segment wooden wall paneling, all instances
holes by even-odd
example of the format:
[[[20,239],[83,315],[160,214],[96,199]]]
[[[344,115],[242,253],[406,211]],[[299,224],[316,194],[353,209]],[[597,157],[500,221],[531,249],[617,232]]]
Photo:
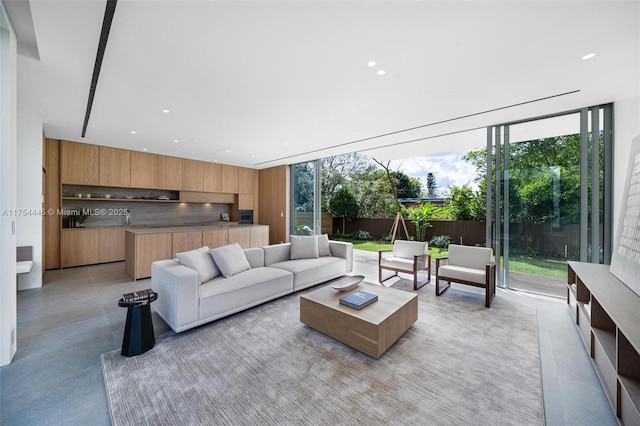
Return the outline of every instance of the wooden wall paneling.
[[[154,188],[158,189],[173,190],[180,190],[182,187],[182,182],[183,170],[182,172],[183,163],[181,158],[159,155],[157,157],[157,163],[155,184]]]
[[[131,151],[130,184],[134,188],[156,188],[156,179],[158,163],[157,155],[153,154],[135,151]]]
[[[200,231],[191,231],[187,232],[174,232],[172,238],[172,250],[173,254],[172,257],[175,258],[177,253],[183,252],[195,249],[201,248],[203,245],[203,233]]]
[[[121,187],[130,187],[131,151],[109,147],[99,146],[100,156],[100,185],[104,186]]]
[[[228,244],[228,229],[224,229],[203,231],[202,236],[202,245],[212,248],[223,246]]]
[[[203,161],[187,159],[182,159],[182,185],[181,190],[192,191],[203,191],[204,175],[204,163]]]
[[[247,227],[233,227],[228,229],[228,243],[230,244],[237,243],[244,249],[251,247],[251,228]]]
[[[135,280],[136,268],[135,256],[136,250],[136,236],[134,233],[125,231],[125,271],[128,276]]]
[[[288,241],[287,218],[287,182],[288,166],[284,165],[262,170],[259,171],[259,211],[261,224],[269,225],[269,244],[275,244]]]
[[[98,230],[78,229],[73,230],[64,230],[62,233],[62,267],[68,267],[99,263],[99,237]]]
[[[222,192],[227,193],[237,194],[239,191],[239,182],[238,167],[222,164]]]
[[[203,190],[206,192],[222,192],[222,166],[221,164],[205,162],[203,165]]]
[[[257,247],[264,246],[269,244],[269,226],[257,226],[250,228],[251,232],[251,247]]]
[[[252,194],[244,194],[240,193],[242,194],[238,194],[238,209],[241,210],[253,210],[254,206],[254,195]],[[254,222],[255,224],[255,219]]]
[[[43,245],[45,254],[44,255],[44,269],[51,269],[60,268],[61,264],[61,217],[56,213],[61,207],[60,159],[60,140],[46,139],[45,142],[44,162],[45,172],[45,185],[44,189],[46,210],[53,209],[55,214],[45,214],[44,221]]]
[[[98,229],[99,237],[99,262],[108,262],[121,261],[125,259],[125,228],[115,228],[111,229]]]
[[[100,154],[99,146],[81,143],[66,141],[62,141],[61,148],[61,184],[68,184],[93,185],[99,185],[100,181],[99,172],[100,162],[99,158]]]

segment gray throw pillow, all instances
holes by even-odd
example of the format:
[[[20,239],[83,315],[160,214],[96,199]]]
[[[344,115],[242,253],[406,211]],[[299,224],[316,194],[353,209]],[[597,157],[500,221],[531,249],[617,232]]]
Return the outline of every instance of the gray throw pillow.
[[[317,239],[315,235],[311,236],[304,236],[290,235],[291,249],[291,253],[290,257],[292,260],[297,259],[319,258]]]
[[[205,245],[204,247],[184,252],[176,253],[176,256],[181,264],[197,271],[199,284],[201,284],[221,275],[213,260],[209,254],[209,248]]]
[[[329,241],[328,236],[327,234],[317,235],[318,252],[319,256],[323,257],[324,256],[332,256],[330,249]]]
[[[224,277],[227,278],[247,270],[252,269],[242,248],[237,242],[233,244],[220,247],[208,250],[216,265]]]

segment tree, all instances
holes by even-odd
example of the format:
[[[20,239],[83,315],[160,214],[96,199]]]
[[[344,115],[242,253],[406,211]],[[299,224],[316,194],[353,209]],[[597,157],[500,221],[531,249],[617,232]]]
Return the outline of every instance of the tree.
[[[436,181],[434,174],[430,171],[427,175],[426,179],[427,193],[427,197],[432,198],[436,197],[437,184]]]
[[[427,228],[432,226],[430,223],[436,208],[429,201],[410,208],[406,210],[408,217],[416,227],[416,239],[419,241],[425,241]]]
[[[313,212],[314,198],[314,170],[310,163],[302,163],[294,165],[294,175],[293,179],[294,185],[294,209],[296,213],[305,212]]]
[[[333,216],[342,217],[343,221],[343,233],[346,225],[345,222],[346,218],[354,218],[358,216],[358,204],[355,195],[346,187],[342,187],[333,196],[329,204],[329,209]]]
[[[322,211],[329,211],[329,202],[341,187],[347,185],[351,176],[365,172],[367,168],[371,166],[369,158],[357,153],[352,153],[338,155],[321,159],[321,207]]]
[[[383,168],[386,174],[396,208],[396,218],[390,233],[392,244],[395,239],[399,222],[401,222],[407,239],[409,239],[409,237],[402,213],[403,207],[400,203],[398,197],[398,188],[401,184],[400,178],[405,177],[406,181],[401,183],[406,186],[411,183],[407,176],[400,172],[392,172],[390,169],[390,160],[385,164],[380,161],[372,159]]]

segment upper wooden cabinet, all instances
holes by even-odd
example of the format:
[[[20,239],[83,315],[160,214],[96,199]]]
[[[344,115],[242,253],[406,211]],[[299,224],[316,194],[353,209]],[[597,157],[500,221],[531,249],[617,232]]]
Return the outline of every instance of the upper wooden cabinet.
[[[99,147],[100,157],[100,166],[99,181],[101,186],[130,187],[131,151],[101,146]]]
[[[157,189],[172,190],[178,190],[182,189],[183,162],[181,158],[160,155],[156,155],[157,159],[156,176],[153,188]]]
[[[256,183],[258,180],[258,170],[242,167],[238,167],[238,194],[253,194],[257,192],[257,188],[255,188]]]
[[[204,162],[198,160],[182,159],[182,190],[187,191],[203,191],[204,175]]]
[[[62,141],[61,150],[61,184],[100,185],[100,174],[99,170],[100,164],[100,151],[99,146],[66,141]]]
[[[222,165],[220,164],[205,162],[203,165],[203,191],[208,192],[222,192]]]
[[[130,182],[132,188],[156,188],[155,182],[157,171],[158,163],[156,154],[144,153],[143,152],[131,151]]]
[[[222,165],[222,193],[230,193],[237,194],[239,189],[239,180],[238,167],[234,166],[226,165]]]

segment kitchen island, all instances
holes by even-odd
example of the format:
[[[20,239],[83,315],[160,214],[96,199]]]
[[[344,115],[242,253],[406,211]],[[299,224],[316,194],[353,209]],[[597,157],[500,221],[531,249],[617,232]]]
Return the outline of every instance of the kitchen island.
[[[125,235],[125,272],[134,280],[151,277],[151,263],[157,260],[175,258],[177,253],[207,246],[211,248],[237,243],[243,248],[257,247],[269,244],[269,225],[240,225],[236,223],[217,223],[219,224],[196,225],[140,227],[127,229]]]

